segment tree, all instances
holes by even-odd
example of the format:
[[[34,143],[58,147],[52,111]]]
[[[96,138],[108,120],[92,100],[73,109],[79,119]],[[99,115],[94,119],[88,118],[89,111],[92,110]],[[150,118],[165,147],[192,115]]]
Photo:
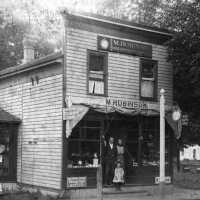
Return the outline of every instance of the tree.
[[[9,24],[8,22],[4,20],[4,19],[1,14],[0,17],[0,67],[1,69],[5,68],[9,66],[12,66],[18,63],[18,62],[22,57],[22,46],[23,32],[24,34],[23,24],[15,24],[11,22]]]
[[[37,5],[32,1],[15,0],[20,4],[17,5],[12,3],[8,4],[6,9],[1,9],[0,12],[0,65],[0,70],[4,68],[10,67],[21,63],[23,56],[23,39],[26,34],[36,35],[37,37],[36,45],[35,46],[37,58],[47,55],[61,49],[62,33],[61,22],[57,14],[55,15],[47,10],[39,9]]]
[[[168,7],[166,2],[159,0],[106,0],[102,5],[98,11],[98,13],[108,16],[133,21],[142,24],[153,26],[161,26],[160,21],[162,17],[163,11]]]
[[[171,7],[170,12],[166,14],[165,23],[166,26],[176,31],[172,40],[168,43],[169,47],[169,60],[172,64],[174,68],[174,99],[178,102],[181,107],[181,109],[189,114],[190,122],[190,128],[184,133],[183,137],[184,143],[200,143],[199,131],[200,125],[200,67],[199,69],[200,63],[200,1],[187,1],[181,2],[179,1]]]

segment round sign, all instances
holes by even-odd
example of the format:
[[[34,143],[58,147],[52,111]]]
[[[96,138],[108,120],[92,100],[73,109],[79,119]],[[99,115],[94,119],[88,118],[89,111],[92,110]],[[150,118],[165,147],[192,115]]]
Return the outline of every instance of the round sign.
[[[104,49],[108,49],[109,44],[108,40],[104,39],[102,39],[100,43],[103,50]]]
[[[175,121],[176,121],[180,120],[181,116],[181,114],[180,110],[177,110],[173,111],[172,115],[172,119]]]

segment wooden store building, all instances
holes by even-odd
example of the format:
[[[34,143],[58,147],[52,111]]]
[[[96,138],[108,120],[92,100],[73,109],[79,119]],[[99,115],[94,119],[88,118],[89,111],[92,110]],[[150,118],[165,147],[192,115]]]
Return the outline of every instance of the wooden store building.
[[[63,53],[57,53],[33,61],[33,52],[31,40],[24,40],[24,64],[13,67],[0,71],[0,182],[10,182],[25,186],[36,187],[54,191],[59,191],[63,189],[84,188],[95,188],[97,184],[96,172],[104,158],[102,154],[102,136],[107,140],[111,136],[116,140],[121,138],[126,149],[125,160],[125,180],[127,185],[153,185],[159,173],[159,105],[160,89],[165,88],[166,106],[166,112],[172,110],[173,98],[173,70],[171,64],[167,62],[167,48],[166,43],[173,35],[168,31],[101,16],[94,15],[62,12],[65,25],[65,38],[63,44]],[[172,129],[166,122],[166,174],[172,178],[172,155],[174,138]]]

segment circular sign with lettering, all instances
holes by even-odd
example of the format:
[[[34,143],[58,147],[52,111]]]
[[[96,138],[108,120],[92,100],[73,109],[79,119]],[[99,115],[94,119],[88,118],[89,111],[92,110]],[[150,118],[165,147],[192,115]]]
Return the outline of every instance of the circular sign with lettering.
[[[181,116],[181,114],[180,110],[177,110],[173,111],[172,115],[172,119],[175,121],[176,121],[180,120]]]
[[[104,38],[104,39],[101,40],[100,44],[102,49],[108,49],[109,45],[109,44],[108,40]]]

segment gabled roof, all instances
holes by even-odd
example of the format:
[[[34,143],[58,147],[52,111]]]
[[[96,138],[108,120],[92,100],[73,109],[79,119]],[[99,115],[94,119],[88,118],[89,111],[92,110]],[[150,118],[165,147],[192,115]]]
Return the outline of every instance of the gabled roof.
[[[46,66],[50,64],[56,63],[60,63],[62,61],[58,60],[63,57],[63,54],[61,52],[57,53],[51,54],[41,58],[33,60],[33,61],[24,64],[13,66],[14,67],[9,67],[0,71],[0,79],[3,78],[16,74],[27,71],[38,68],[44,66]]]

